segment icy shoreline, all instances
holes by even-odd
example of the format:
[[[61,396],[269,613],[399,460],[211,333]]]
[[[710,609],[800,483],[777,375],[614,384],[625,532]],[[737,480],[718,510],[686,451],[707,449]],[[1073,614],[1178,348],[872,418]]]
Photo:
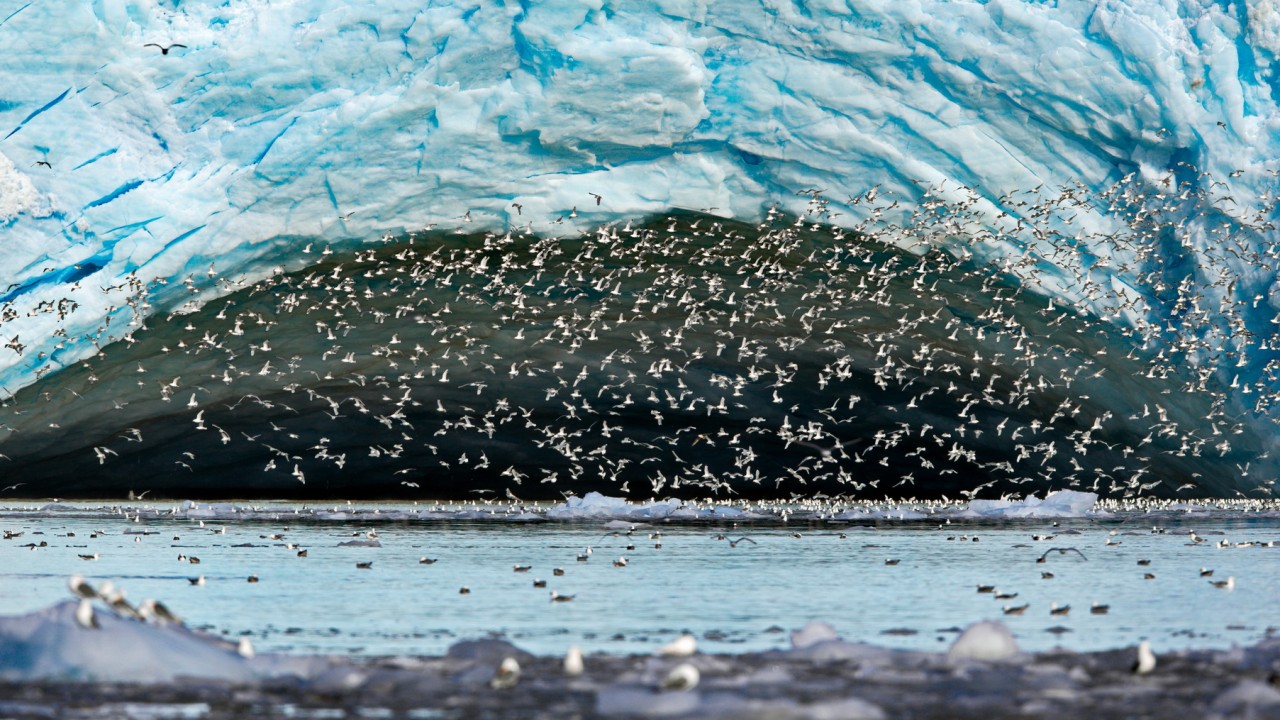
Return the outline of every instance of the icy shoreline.
[[[1157,667],[1149,674],[1133,675],[1134,648],[1088,653],[1061,651],[1025,654],[1002,642],[999,623],[980,624],[958,639],[949,653],[901,651],[842,641],[820,623],[793,634],[789,650],[727,655],[694,654],[686,657],[589,655],[582,675],[567,675],[561,658],[533,656],[502,640],[461,641],[440,657],[403,657],[360,660],[318,656],[252,655],[222,640],[170,624],[145,623],[98,612],[96,629],[77,622],[75,600],[30,615],[0,620],[0,717],[175,717],[198,718],[265,717],[675,717],[868,718],[901,717],[1275,717],[1280,714],[1280,638],[1226,651],[1188,650],[1158,653]],[[663,681],[675,667],[686,663],[698,669],[696,688],[664,691]],[[497,667],[508,657],[521,667],[514,687],[493,687]]]
[[[317,522],[370,522],[444,521],[660,523],[703,522],[768,523],[793,521],[845,523],[868,522],[950,522],[971,523],[1080,518],[1107,519],[1142,515],[1152,517],[1280,516],[1280,502],[1251,499],[1239,500],[1210,499],[1121,501],[1100,499],[1096,493],[1062,490],[1047,493],[1043,499],[1032,494],[1023,498],[923,501],[908,499],[872,501],[831,498],[798,501],[660,500],[641,502],[589,492],[582,496],[567,496],[565,502],[461,501],[306,503],[286,501],[206,502],[195,501],[167,502],[55,499],[38,505],[16,502],[0,503],[0,517],[73,517],[123,515],[140,520],[170,518],[198,521],[276,522],[283,520],[305,520]]]

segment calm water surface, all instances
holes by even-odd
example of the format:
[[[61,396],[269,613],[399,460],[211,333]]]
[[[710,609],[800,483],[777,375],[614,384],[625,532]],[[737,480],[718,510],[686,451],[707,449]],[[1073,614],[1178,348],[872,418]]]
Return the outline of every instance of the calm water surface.
[[[588,651],[649,652],[682,630],[694,632],[707,652],[759,650],[787,646],[788,632],[816,619],[833,625],[844,638],[900,648],[944,650],[957,629],[980,619],[1000,618],[1009,624],[1023,648],[1092,650],[1132,645],[1145,638],[1161,649],[1249,644],[1280,630],[1275,592],[1280,586],[1280,548],[1236,545],[1280,541],[1280,520],[1241,517],[1068,519],[996,524],[899,524],[870,527],[841,523],[637,525],[631,535],[613,534],[603,522],[531,523],[441,521],[395,522],[239,521],[148,518],[133,522],[107,509],[71,513],[34,513],[0,505],[0,528],[13,536],[0,542],[0,606],[4,615],[33,611],[69,597],[65,578],[79,572],[96,585],[110,580],[136,603],[148,597],[162,600],[190,625],[228,636],[250,635],[259,651],[360,654],[439,654],[458,640],[500,635],[534,653],[557,654],[573,643]],[[981,583],[1018,596],[1002,600],[976,590]],[[1234,576],[1235,590],[1216,589],[1209,582]],[[371,529],[381,547],[339,545],[366,540]],[[1050,552],[1043,564],[1035,560],[1056,547],[1074,547],[1084,554]],[[1072,606],[1069,615],[1050,615],[1052,603]],[[1025,605],[1025,614],[1005,616],[1001,607]],[[550,591],[575,596],[571,602],[551,602]],[[1090,613],[1092,602],[1110,605],[1108,614]],[[204,587],[188,580],[204,575]]]

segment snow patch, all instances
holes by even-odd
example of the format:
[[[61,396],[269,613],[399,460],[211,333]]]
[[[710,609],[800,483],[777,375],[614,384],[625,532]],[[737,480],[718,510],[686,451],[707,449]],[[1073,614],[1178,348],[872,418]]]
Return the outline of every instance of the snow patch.
[[[47,217],[52,211],[48,202],[41,194],[27,175],[19,171],[11,160],[4,154],[0,152],[0,225],[10,222],[25,212],[34,217]]]

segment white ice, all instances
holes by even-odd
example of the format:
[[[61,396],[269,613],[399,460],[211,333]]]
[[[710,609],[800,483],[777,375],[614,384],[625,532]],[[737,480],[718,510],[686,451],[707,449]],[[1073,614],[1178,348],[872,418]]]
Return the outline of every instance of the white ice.
[[[100,604],[93,613],[97,627],[85,627],[76,621],[77,602],[69,600],[37,612],[20,616],[0,616],[0,679],[7,681],[54,679],[111,682],[173,682],[186,676],[240,682],[290,675],[307,676],[326,666],[323,659],[275,655],[247,658],[240,655],[235,644],[174,624],[145,622],[123,618]]]

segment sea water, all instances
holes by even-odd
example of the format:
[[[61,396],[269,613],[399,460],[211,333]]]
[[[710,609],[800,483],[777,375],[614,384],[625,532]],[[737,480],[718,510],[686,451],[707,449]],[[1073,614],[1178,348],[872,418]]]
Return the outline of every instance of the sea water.
[[[789,633],[813,621],[828,622],[844,639],[897,648],[945,650],[959,629],[979,620],[997,618],[1009,625],[1024,651],[1061,647],[1081,651],[1130,646],[1145,638],[1158,648],[1220,648],[1253,643],[1280,630],[1274,590],[1280,586],[1280,519],[1239,514],[1138,514],[978,523],[928,521],[866,524],[827,521],[730,523],[515,522],[450,519],[448,512],[420,521],[403,519],[411,506],[367,504],[328,521],[294,515],[298,504],[271,503],[251,520],[177,518],[161,502],[145,513],[89,503],[65,503],[52,511],[0,505],[0,609],[10,615],[36,610],[69,597],[66,578],[79,573],[97,588],[109,581],[135,604],[146,598],[159,599],[191,626],[233,638],[249,635],[258,651],[408,656],[439,654],[460,640],[501,636],[536,654],[558,654],[574,644],[589,652],[648,653],[684,630],[694,633],[703,652],[753,651],[789,646]],[[1067,615],[1050,614],[1052,604],[1071,607]],[[1022,615],[1006,615],[1003,608],[1025,605]],[[1234,577],[1231,591],[1210,584]],[[1093,602],[1109,606],[1105,615],[1091,612]],[[554,603],[552,591],[574,599]]]

